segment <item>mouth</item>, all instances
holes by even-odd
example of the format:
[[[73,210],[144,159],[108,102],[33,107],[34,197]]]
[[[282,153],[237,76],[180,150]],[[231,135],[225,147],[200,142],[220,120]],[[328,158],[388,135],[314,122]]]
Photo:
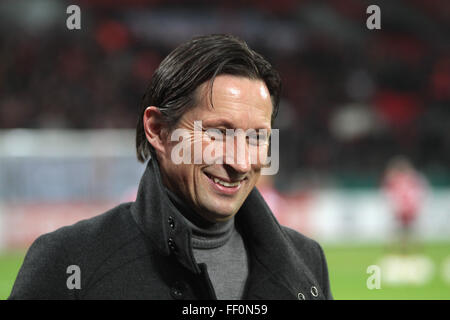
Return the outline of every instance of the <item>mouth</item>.
[[[205,175],[208,179],[210,183],[216,191],[219,191],[220,193],[231,194],[235,194],[241,187],[246,179],[246,178],[241,179],[232,181],[228,179],[226,180],[223,178],[217,177],[210,174],[204,172]]]

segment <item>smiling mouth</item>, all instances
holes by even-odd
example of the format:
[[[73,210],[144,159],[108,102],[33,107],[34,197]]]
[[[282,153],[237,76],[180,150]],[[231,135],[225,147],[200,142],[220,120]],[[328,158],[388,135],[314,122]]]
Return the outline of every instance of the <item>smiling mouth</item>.
[[[216,184],[217,184],[226,188],[234,189],[235,188],[239,187],[241,184],[245,179],[245,178],[240,180],[234,181],[224,181],[223,179],[219,178],[207,173],[205,173],[206,176]]]

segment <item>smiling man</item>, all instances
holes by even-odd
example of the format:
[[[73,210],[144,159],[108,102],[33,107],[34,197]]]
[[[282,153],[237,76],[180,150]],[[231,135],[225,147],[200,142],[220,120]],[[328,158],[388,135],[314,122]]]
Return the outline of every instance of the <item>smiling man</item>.
[[[156,106],[149,106],[144,113],[144,127],[147,141],[158,151],[156,157],[159,162],[164,185],[178,196],[207,221],[213,222],[228,220],[235,215],[257,182],[261,169],[261,163],[250,164],[250,153],[259,146],[246,142],[254,137],[240,138],[236,135],[234,129],[241,129],[241,133],[250,129],[258,130],[262,129],[268,131],[271,127],[272,104],[269,91],[262,80],[230,75],[220,75],[215,78],[210,92],[206,83],[200,85],[197,91],[197,100],[196,107],[186,111],[178,121],[176,127],[190,133],[186,139],[188,144],[192,142],[192,151],[196,142],[195,122],[201,120],[202,128],[197,138],[200,144],[201,150],[206,150],[210,143],[224,142],[222,152],[212,155],[213,161],[221,164],[204,164],[205,160],[196,161],[193,157],[188,163],[176,164],[173,160],[173,149],[179,142],[168,143],[167,137],[162,132],[163,117]],[[216,140],[210,141],[207,133],[201,133],[214,128],[217,133],[232,131],[230,135],[234,141],[227,150],[226,137],[215,136]],[[245,148],[242,161],[238,161],[237,143],[249,144],[249,146],[239,146]],[[261,144],[260,148],[268,149],[266,144]]]
[[[39,237],[29,250],[12,290],[10,299],[327,299],[331,298],[326,261],[321,247],[314,241],[292,230],[279,225],[255,186],[267,163],[272,123],[278,109],[280,90],[280,79],[277,73],[263,57],[249,48],[243,41],[229,35],[212,35],[195,38],[179,46],[163,60],[154,75],[143,99],[136,134],[137,155],[139,160],[148,163],[140,184],[135,202],[123,204],[103,214]],[[77,274],[68,273],[75,269]]]

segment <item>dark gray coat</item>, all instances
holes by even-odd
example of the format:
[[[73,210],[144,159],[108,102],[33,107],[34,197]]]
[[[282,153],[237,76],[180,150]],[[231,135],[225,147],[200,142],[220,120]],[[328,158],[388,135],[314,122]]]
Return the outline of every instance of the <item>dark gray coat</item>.
[[[215,299],[215,294],[208,276],[207,266],[194,261],[190,238],[190,231],[184,223],[180,213],[170,202],[162,184],[157,162],[151,160],[142,178],[135,203],[122,204],[103,214],[41,236],[30,247],[11,292],[10,299]],[[326,260],[319,244],[295,231],[279,225],[258,191],[254,188],[235,218],[237,228],[241,231],[249,256],[249,273],[243,299],[331,299]],[[80,271],[81,288],[68,289],[67,282],[73,271],[66,269],[72,265],[78,266]]]

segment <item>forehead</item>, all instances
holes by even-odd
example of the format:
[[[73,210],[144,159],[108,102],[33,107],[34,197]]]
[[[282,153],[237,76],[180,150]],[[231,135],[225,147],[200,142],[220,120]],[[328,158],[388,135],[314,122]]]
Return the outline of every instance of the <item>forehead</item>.
[[[228,75],[220,75],[215,78],[212,87],[209,81],[203,84],[198,88],[197,95],[198,103],[196,108],[192,109],[193,115],[206,124],[209,122],[224,120],[228,123],[237,128],[257,128],[270,128],[271,117],[272,113],[272,100],[268,89],[264,82],[260,80]]]

